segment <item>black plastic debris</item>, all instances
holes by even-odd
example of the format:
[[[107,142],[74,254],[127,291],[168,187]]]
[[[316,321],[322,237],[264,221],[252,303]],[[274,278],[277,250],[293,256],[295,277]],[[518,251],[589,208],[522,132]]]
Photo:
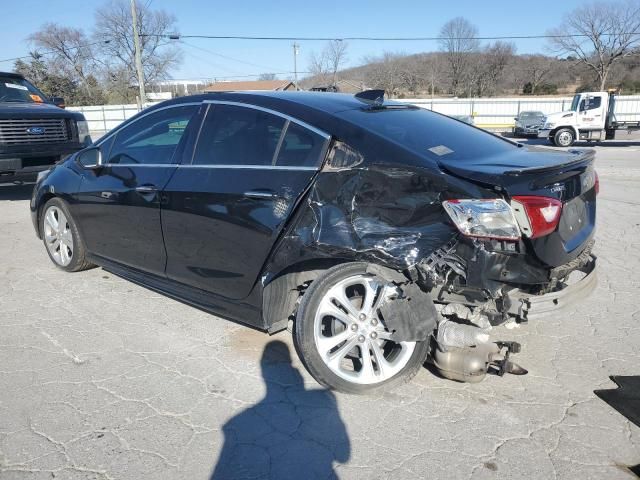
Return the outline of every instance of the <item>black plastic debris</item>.
[[[635,424],[640,427],[640,376],[611,376],[610,379],[619,386],[617,389],[596,390],[595,394],[628,419]]]

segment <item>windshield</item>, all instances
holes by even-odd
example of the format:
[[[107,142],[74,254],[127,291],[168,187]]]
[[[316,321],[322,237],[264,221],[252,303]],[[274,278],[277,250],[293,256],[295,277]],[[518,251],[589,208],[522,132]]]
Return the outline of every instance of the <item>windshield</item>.
[[[581,96],[578,94],[573,97],[573,98],[570,110],[573,111],[578,111],[578,107],[580,99]]]
[[[28,81],[19,77],[5,76],[0,76],[0,102],[29,103],[43,103],[47,101],[46,97]]]
[[[544,114],[541,112],[537,112],[531,111],[533,112],[521,112],[519,116],[520,121],[521,120],[528,120],[526,121],[535,120],[540,120],[544,118]]]
[[[518,148],[516,144],[451,118],[420,108],[415,109],[348,110],[338,114],[344,119],[373,132],[422,156],[435,160],[445,157],[449,160],[462,162],[482,156],[500,155]]]

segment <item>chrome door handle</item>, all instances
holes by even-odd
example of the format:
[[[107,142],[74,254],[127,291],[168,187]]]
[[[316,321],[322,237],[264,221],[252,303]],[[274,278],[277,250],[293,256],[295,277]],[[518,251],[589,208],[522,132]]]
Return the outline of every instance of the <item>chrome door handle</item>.
[[[254,191],[249,191],[244,193],[244,196],[249,198],[262,199],[272,199],[277,198],[277,194],[271,191],[267,190],[252,190]]]
[[[136,192],[143,194],[149,194],[156,193],[157,191],[157,187],[150,185],[143,185],[135,188]]]

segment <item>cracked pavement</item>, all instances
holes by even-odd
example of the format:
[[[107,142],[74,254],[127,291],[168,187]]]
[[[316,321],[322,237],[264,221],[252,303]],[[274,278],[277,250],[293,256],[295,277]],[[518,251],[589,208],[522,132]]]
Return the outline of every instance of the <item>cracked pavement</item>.
[[[324,392],[310,377],[297,359],[287,332],[272,337],[215,317],[97,269],[70,275],[55,268],[32,230],[28,210],[29,187],[0,186],[0,250],[5,253],[0,272],[0,479],[199,479],[218,478],[250,479],[285,478],[395,479],[414,478],[479,479],[509,478],[550,479],[635,479],[626,467],[640,463],[640,429],[595,396],[594,389],[616,388],[609,375],[640,375],[640,310],[637,299],[640,288],[640,142],[621,142],[597,147],[597,168],[601,178],[596,253],[599,257],[599,288],[586,300],[554,316],[537,319],[516,329],[495,328],[493,338],[518,340],[524,349],[515,359],[531,372],[525,376],[489,377],[481,384],[463,384],[441,379],[423,368],[412,382],[383,395],[361,397]]]

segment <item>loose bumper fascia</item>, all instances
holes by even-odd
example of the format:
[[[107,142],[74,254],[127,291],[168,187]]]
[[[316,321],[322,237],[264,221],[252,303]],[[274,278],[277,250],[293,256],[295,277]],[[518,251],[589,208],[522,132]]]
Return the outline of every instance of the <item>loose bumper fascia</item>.
[[[551,131],[551,129],[539,129],[537,135],[538,138],[548,138]]]
[[[597,264],[596,257],[592,255],[587,263],[578,270],[584,272],[585,276],[575,283],[571,284],[560,290],[540,295],[531,295],[518,290],[508,293],[511,303],[508,314],[509,313],[523,319],[528,319],[557,311],[569,305],[574,304],[586,298],[594,290],[597,285]]]

